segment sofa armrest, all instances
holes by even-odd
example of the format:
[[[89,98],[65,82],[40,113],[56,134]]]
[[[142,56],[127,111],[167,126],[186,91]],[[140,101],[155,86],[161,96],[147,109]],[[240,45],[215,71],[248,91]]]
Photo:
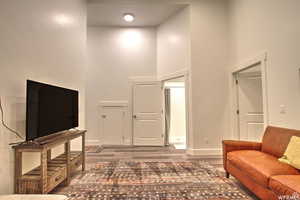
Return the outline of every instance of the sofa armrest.
[[[227,172],[226,164],[227,160],[227,153],[234,151],[243,150],[256,150],[261,151],[261,149],[262,143],[257,142],[243,141],[228,140],[224,140],[222,141],[223,147],[223,165],[226,172]]]

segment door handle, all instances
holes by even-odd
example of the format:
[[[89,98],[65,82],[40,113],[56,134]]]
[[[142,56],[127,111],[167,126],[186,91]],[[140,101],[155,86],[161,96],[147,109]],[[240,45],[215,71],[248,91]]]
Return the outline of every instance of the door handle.
[[[133,115],[133,118],[136,119],[137,117],[137,115]]]
[[[106,115],[102,115],[102,118],[106,118]]]

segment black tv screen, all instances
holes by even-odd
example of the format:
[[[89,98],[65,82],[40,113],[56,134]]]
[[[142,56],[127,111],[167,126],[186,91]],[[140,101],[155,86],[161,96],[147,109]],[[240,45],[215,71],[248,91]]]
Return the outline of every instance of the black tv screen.
[[[28,141],[55,133],[73,128],[78,127],[78,91],[73,90],[50,85],[29,80],[27,80],[27,95],[26,118],[26,140]]]

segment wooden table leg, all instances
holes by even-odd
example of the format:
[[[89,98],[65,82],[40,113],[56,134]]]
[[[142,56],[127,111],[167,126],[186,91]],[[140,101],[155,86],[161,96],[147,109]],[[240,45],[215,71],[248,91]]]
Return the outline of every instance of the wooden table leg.
[[[48,186],[47,179],[47,151],[45,150],[44,149],[41,153],[41,169],[40,167],[41,171],[41,192],[42,194],[46,194],[47,192],[47,184]]]
[[[21,178],[22,174],[22,152],[21,152],[17,150],[15,150],[15,179],[14,190],[15,194],[19,194],[20,192],[19,187],[20,189],[19,179]]]
[[[85,165],[86,159],[85,158],[86,154],[85,149],[85,133],[83,133],[82,138],[82,171],[85,171]]]
[[[70,141],[68,141],[65,143],[65,147],[66,161],[67,173],[67,177],[65,183],[67,185],[69,185],[71,180],[71,173],[70,158]]]
[[[48,162],[51,161],[51,149],[47,150],[47,160]]]

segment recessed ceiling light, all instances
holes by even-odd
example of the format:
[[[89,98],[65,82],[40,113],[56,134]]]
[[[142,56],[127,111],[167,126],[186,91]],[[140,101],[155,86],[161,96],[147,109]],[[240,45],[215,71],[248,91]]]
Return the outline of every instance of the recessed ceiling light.
[[[133,14],[129,13],[125,13],[123,16],[123,18],[126,22],[130,22],[134,21],[135,17]]]

